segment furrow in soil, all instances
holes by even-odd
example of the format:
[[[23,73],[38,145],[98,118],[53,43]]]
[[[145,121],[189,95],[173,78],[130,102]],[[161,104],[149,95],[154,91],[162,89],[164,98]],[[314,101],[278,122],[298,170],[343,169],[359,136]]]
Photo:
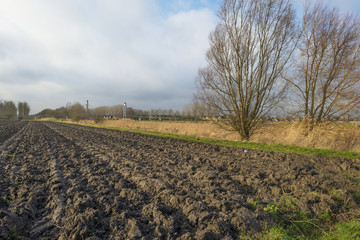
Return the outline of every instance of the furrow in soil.
[[[360,160],[278,153],[223,147],[127,132],[48,122],[30,122],[19,132],[23,123],[0,124],[0,129],[13,129],[1,142],[3,159],[1,184],[0,213],[0,239],[16,234],[25,239],[217,239],[245,239],[277,224],[275,214],[288,214],[286,210],[305,213],[317,218],[325,212],[338,221],[360,218],[359,201],[355,195],[360,177]],[[324,222],[318,221],[319,227]]]

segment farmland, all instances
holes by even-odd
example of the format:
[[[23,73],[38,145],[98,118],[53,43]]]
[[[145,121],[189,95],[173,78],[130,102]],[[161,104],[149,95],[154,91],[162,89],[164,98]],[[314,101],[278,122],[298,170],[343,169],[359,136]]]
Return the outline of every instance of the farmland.
[[[301,236],[314,239],[333,229],[336,222],[347,222],[360,218],[360,160],[351,160],[344,158],[309,156],[224,147],[140,134],[51,122],[0,122],[0,239],[190,239],[254,239],[264,237],[282,228],[288,236]]]

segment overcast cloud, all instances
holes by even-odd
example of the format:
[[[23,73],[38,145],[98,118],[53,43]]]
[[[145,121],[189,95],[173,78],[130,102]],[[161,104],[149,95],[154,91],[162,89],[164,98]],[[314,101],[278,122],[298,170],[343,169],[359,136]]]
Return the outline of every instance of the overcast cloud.
[[[45,108],[55,108],[63,106],[70,102],[84,103],[88,99],[91,107],[121,104],[126,100],[129,106],[142,109],[161,108],[171,108],[181,110],[184,105],[191,102],[195,86],[194,82],[198,68],[205,65],[205,53],[208,47],[208,34],[215,28],[217,20],[216,10],[221,0],[53,0],[0,0],[0,100],[27,101],[32,109],[31,113],[36,113]],[[342,0],[341,4],[345,10],[357,8],[360,4],[358,1]]]

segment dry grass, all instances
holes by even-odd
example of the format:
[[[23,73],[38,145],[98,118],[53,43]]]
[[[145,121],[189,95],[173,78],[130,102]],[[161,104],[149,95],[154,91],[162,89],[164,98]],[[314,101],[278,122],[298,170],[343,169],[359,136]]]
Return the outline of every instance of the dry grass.
[[[202,137],[215,139],[232,140],[241,140],[238,134],[234,132],[226,131],[215,124],[208,122],[198,122],[176,121],[138,121],[127,119],[120,120],[105,120],[99,124],[106,126],[131,129],[135,129],[169,133],[182,135]],[[88,120],[84,120],[79,123],[90,124],[94,124],[94,121]]]
[[[302,124],[297,122],[293,123],[282,122],[280,123],[270,123],[258,130],[250,140],[255,142],[276,143],[290,145],[295,145],[303,147],[320,148],[345,151],[360,152],[360,125],[356,124],[342,123],[327,123],[319,126],[315,126],[313,130],[311,131]]]
[[[317,126],[311,131],[298,122],[270,122],[265,124],[259,129],[255,133],[250,139],[251,142],[274,144],[273,143],[288,145],[294,145],[302,147],[320,148],[356,152],[360,152],[360,125],[341,123],[330,123],[319,126]],[[136,121],[127,119],[125,120],[104,120],[101,125],[112,127],[116,127],[128,129],[136,129],[183,135],[225,140],[240,141],[239,135],[234,132],[227,131],[210,122],[169,122],[147,121]],[[94,121],[87,120],[79,123],[90,124],[94,124]]]

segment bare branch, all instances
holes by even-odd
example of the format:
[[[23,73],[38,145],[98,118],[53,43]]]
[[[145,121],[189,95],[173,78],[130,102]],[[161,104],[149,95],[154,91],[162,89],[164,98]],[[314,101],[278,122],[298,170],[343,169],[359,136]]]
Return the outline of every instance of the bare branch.
[[[226,124],[239,133],[243,139],[248,139],[259,122],[260,118],[270,110],[277,102],[283,90],[276,87],[286,66],[295,48],[296,28],[294,21],[295,17],[295,12],[289,0],[224,0],[219,12],[220,23],[210,35],[210,48],[206,54],[208,66],[199,70],[197,81],[198,90],[195,97],[198,101],[206,103],[227,119]]]

